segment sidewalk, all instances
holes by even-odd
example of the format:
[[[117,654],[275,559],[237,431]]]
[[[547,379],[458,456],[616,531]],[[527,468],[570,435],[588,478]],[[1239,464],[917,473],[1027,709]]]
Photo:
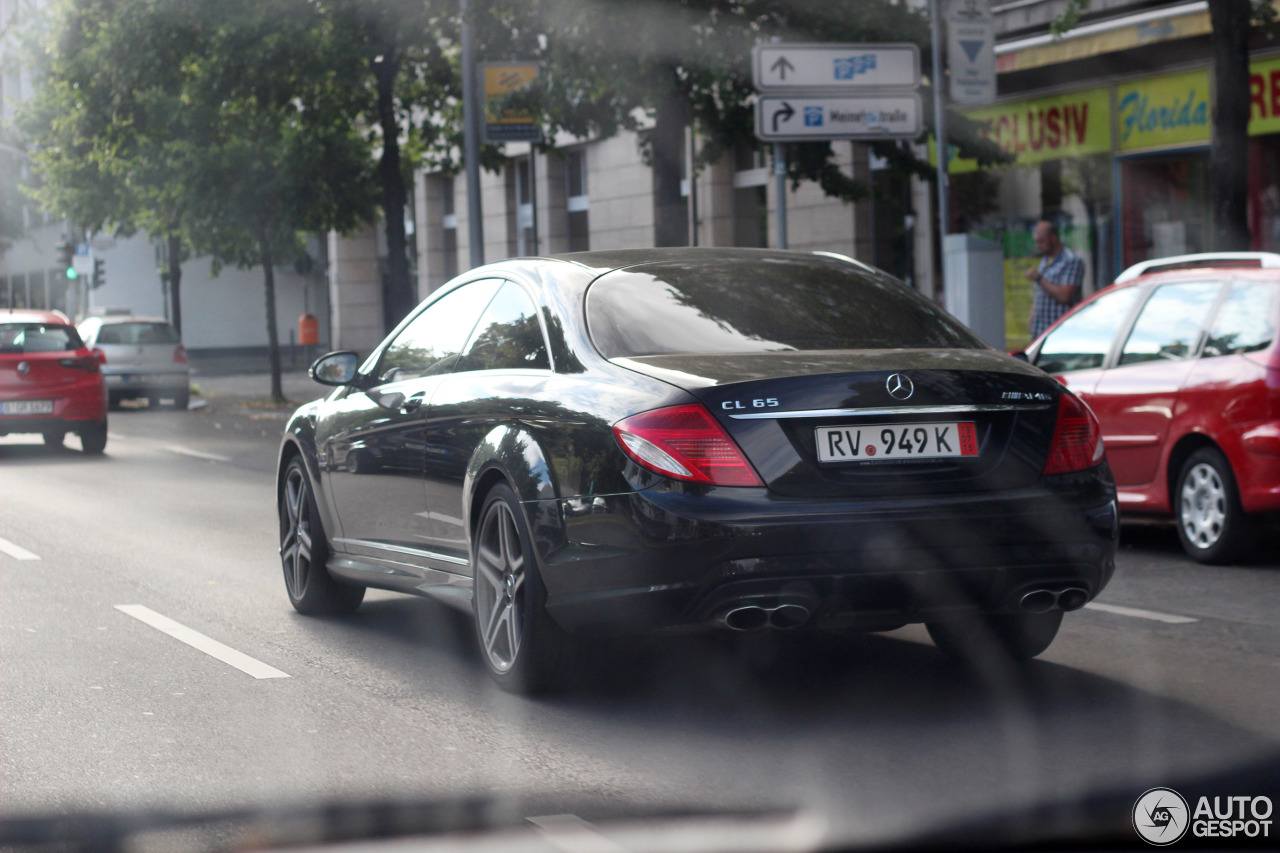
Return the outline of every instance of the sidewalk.
[[[269,372],[249,372],[218,376],[202,375],[193,370],[191,380],[193,387],[200,389],[197,396],[209,400],[217,398],[233,398],[265,401],[269,400],[271,389],[271,378]],[[313,381],[305,371],[281,373],[282,389],[286,398],[296,405],[323,396],[332,389]]]

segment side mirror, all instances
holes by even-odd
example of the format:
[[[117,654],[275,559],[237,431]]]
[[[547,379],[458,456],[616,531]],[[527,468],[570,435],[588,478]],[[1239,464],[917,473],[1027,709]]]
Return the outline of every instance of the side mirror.
[[[309,369],[309,375],[315,381],[321,384],[332,386],[343,386],[351,384],[356,379],[359,360],[358,354],[352,351],[339,351],[324,355],[315,361]]]

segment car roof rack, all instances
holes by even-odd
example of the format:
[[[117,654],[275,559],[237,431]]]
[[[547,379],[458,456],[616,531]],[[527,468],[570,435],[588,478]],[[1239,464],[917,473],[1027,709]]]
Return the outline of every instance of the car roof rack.
[[[1221,268],[1273,268],[1280,269],[1280,254],[1265,252],[1214,252],[1182,255],[1143,261],[1124,270],[1116,279],[1116,283],[1129,281],[1146,274],[1179,270],[1214,267]]]

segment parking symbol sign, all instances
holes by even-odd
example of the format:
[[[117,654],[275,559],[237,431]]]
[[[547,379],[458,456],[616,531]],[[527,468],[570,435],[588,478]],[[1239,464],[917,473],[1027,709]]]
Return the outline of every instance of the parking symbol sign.
[[[804,125],[807,127],[820,127],[824,125],[824,108],[821,106],[806,106],[804,109]]]

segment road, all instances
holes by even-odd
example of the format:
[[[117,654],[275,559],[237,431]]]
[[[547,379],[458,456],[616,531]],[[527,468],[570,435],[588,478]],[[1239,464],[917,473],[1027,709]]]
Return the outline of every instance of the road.
[[[129,410],[113,413],[106,456],[83,458],[76,437],[55,451],[28,437],[0,438],[0,816],[147,807],[199,810],[344,799],[509,794],[529,814],[616,814],[620,809],[802,806],[818,811],[835,838],[874,839],[1036,803],[1070,801],[1098,789],[1139,793],[1190,775],[1233,767],[1280,749],[1280,551],[1271,540],[1256,565],[1209,568],[1184,559],[1170,527],[1126,528],[1116,579],[1092,608],[1068,616],[1055,646],[1023,671],[960,668],[937,653],[920,627],[844,640],[779,644],[762,635],[735,642],[714,636],[596,644],[579,683],[564,695],[534,700],[511,697],[492,686],[477,655],[468,620],[432,602],[372,591],[354,618],[302,618],[289,607],[280,575],[272,484],[283,411],[233,393],[217,394],[210,379],[209,405],[189,412]],[[308,387],[294,380],[289,392],[300,400]]]

